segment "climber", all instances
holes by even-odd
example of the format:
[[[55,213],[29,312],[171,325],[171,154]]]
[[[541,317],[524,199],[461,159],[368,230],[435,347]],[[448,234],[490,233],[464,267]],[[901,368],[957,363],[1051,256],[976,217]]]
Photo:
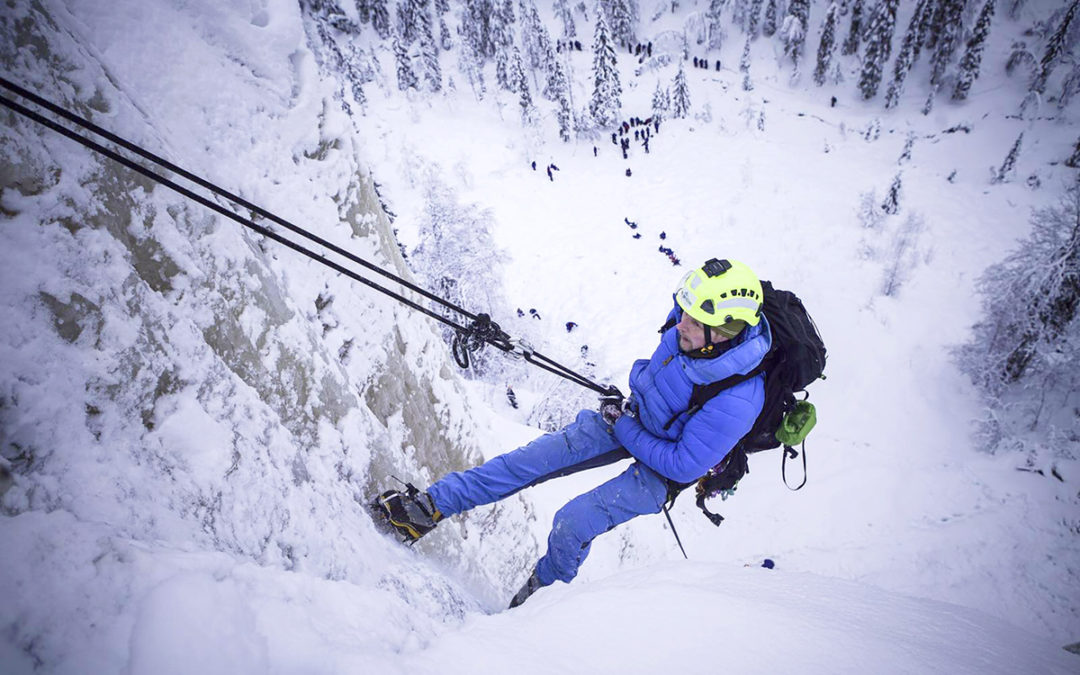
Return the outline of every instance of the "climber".
[[[675,304],[652,358],[635,361],[629,374],[630,396],[624,399],[618,392],[600,399],[599,411],[582,410],[571,425],[466,471],[449,473],[422,491],[407,483],[405,490],[386,490],[373,503],[374,511],[408,540],[415,541],[432,530],[445,518],[485,504],[493,503],[546,480],[625,459],[634,460],[622,474],[569,502],[556,513],[547,544],[547,550],[509,606],[516,607],[538,589],[558,581],[571,582],[588,554],[593,538],[639,515],[660,512],[670,493],[696,481],[720,461],[752,427],[764,402],[764,378],[761,374],[722,391],[696,411],[689,410],[691,394],[696,386],[751,372],[768,352],[772,341],[768,321],[761,315],[762,287],[758,277],[743,263],[713,258],[684,276],[675,293]]]

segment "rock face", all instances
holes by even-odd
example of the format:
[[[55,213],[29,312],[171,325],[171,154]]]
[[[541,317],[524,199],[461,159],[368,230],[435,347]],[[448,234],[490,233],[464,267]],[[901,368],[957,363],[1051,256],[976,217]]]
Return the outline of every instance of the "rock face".
[[[478,431],[442,341],[426,318],[27,120],[0,112],[0,302],[0,537],[26,555],[9,569],[2,593],[25,620],[13,639],[33,663],[55,664],[118,627],[105,620],[97,632],[76,629],[71,619],[111,597],[119,616],[129,610],[168,556],[189,552],[365,586],[442,622],[511,592],[536,556],[536,543],[520,524],[531,513],[521,500],[450,521],[420,545],[421,557],[407,556],[373,530],[361,502],[397,477],[419,484],[480,462]],[[143,18],[91,3],[12,2],[0,20],[0,62],[8,78],[268,208],[397,275],[409,275],[355,143],[353,122],[331,101],[335,86],[314,73],[298,9],[276,6],[256,22],[235,7],[163,5]],[[101,573],[83,597],[60,592],[67,569],[74,575],[97,568]],[[166,68],[173,42],[182,44],[188,61]],[[435,558],[451,578],[433,571],[424,559]]]

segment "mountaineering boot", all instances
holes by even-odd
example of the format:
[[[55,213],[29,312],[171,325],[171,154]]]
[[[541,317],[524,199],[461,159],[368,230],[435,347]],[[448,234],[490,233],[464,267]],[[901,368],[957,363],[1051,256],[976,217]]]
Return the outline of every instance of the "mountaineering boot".
[[[411,484],[407,483],[405,492],[390,490],[383,493],[370,504],[373,514],[380,517],[376,521],[381,520],[394,531],[404,536],[406,542],[413,543],[435,528],[442,516],[428,493],[420,491]]]
[[[509,606],[510,610],[524,603],[526,599],[543,586],[539,579],[536,571],[534,570],[523,586],[512,599]]]

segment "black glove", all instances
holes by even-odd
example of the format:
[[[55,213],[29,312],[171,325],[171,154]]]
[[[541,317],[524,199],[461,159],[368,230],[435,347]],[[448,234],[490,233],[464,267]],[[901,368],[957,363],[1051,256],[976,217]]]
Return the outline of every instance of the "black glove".
[[[608,425],[612,425],[625,413],[633,414],[628,406],[628,402],[618,390],[613,387],[609,394],[604,396],[600,397],[599,411],[603,419]]]

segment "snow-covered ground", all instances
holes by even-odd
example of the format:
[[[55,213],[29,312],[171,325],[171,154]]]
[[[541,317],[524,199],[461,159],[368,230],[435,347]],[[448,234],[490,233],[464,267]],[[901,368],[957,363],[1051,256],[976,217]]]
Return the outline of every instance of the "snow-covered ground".
[[[476,254],[506,306],[488,308],[512,334],[526,334],[548,355],[579,369],[584,344],[596,378],[624,387],[631,361],[649,355],[682,272],[712,256],[737,258],[804,299],[829,347],[828,379],[812,387],[820,424],[808,441],[809,481],[799,493],[783,488],[777,453],[756,456],[734,499],[713,506],[728,519],[715,529],[685,495],[671,512],[690,559],[684,562],[663,517],[641,518],[599,539],[575,583],[544,589],[517,611],[497,613],[527,574],[557,507],[618,469],[597,470],[540,486],[506,508],[489,507],[416,555],[375,534],[357,502],[371,486],[391,486],[387,466],[418,484],[439,475],[415,448],[442,431],[491,457],[539,433],[525,423],[544,396],[575,396],[543,376],[512,382],[523,407],[509,408],[502,383],[443,381],[446,361],[426,320],[285,251],[262,254],[227,221],[208,226],[205,214],[155,190],[85,216],[112,182],[73,180],[95,171],[84,150],[5,115],[4,120],[3,263],[3,463],[16,474],[0,519],[0,670],[7,672],[486,672],[653,672],[677,662],[684,671],[1076,672],[1080,662],[1060,646],[1080,640],[1077,462],[1057,459],[1058,478],[1021,470],[1023,457],[982,454],[970,435],[981,403],[950,355],[980,316],[974,280],[1027,233],[1030,209],[1055,203],[1075,171],[1061,165],[1078,135],[1073,110],[1020,119],[1024,86],[1000,68],[1024,24],[998,14],[981,78],[963,106],[939,100],[930,116],[919,114],[927,91],[918,65],[896,111],[857,98],[852,80],[818,89],[806,76],[793,86],[773,41],[755,41],[750,93],[736,67],[744,43],[735,27],[719,54],[721,71],[688,69],[692,117],[665,121],[645,152],[635,143],[626,161],[608,136],[563,144],[545,102],[539,129],[522,129],[516,97],[494,87],[478,103],[445,53],[444,71],[459,87],[435,98],[396,92],[392,51],[376,42],[385,88],[369,82],[364,114],[346,118],[316,66],[298,7],[284,0],[220,3],[54,1],[39,14],[16,2],[3,27],[50,17],[50,54],[30,40],[1,51],[10,76],[28,87],[107,104],[83,106],[99,122],[374,260],[393,259],[376,237],[341,226],[360,171],[373,174],[407,252],[421,242],[429,187],[435,178],[463,204],[490,210],[495,251]],[[397,335],[409,372],[430,376],[441,417],[429,429],[402,405],[375,423],[367,410],[389,361],[386,335]],[[98,232],[111,207],[137,214],[153,227],[119,226],[113,236],[157,241],[145,256],[178,266],[152,294],[129,282],[129,254]],[[123,379],[131,357],[185,364],[155,386],[167,394],[161,406],[89,395]],[[216,327],[251,339],[263,387],[224,371],[199,341]],[[636,61],[621,55],[624,118],[650,116],[652,91],[674,79],[676,65],[634,76]],[[42,307],[45,295],[71,305],[76,292],[105,311],[71,341]],[[692,1],[652,22],[655,3],[642,1],[642,35],[674,30],[708,3]],[[898,171],[903,185],[899,212],[869,224],[858,215],[866,193],[880,205]],[[27,156],[63,167],[63,179],[36,191],[26,188]],[[992,186],[988,178],[1023,131],[1024,145],[1013,180]],[[569,54],[576,108],[584,106],[591,55]],[[52,70],[73,63],[78,92],[56,85]],[[231,289],[257,297],[238,315],[229,314]],[[1054,3],[1029,2],[1023,20],[1048,14]],[[98,224],[65,235],[65,219]],[[315,297],[333,297],[329,311],[311,309]],[[658,247],[671,247],[683,264],[676,268]],[[822,8],[814,4],[810,30],[819,31]],[[49,447],[33,462],[18,450]]]

